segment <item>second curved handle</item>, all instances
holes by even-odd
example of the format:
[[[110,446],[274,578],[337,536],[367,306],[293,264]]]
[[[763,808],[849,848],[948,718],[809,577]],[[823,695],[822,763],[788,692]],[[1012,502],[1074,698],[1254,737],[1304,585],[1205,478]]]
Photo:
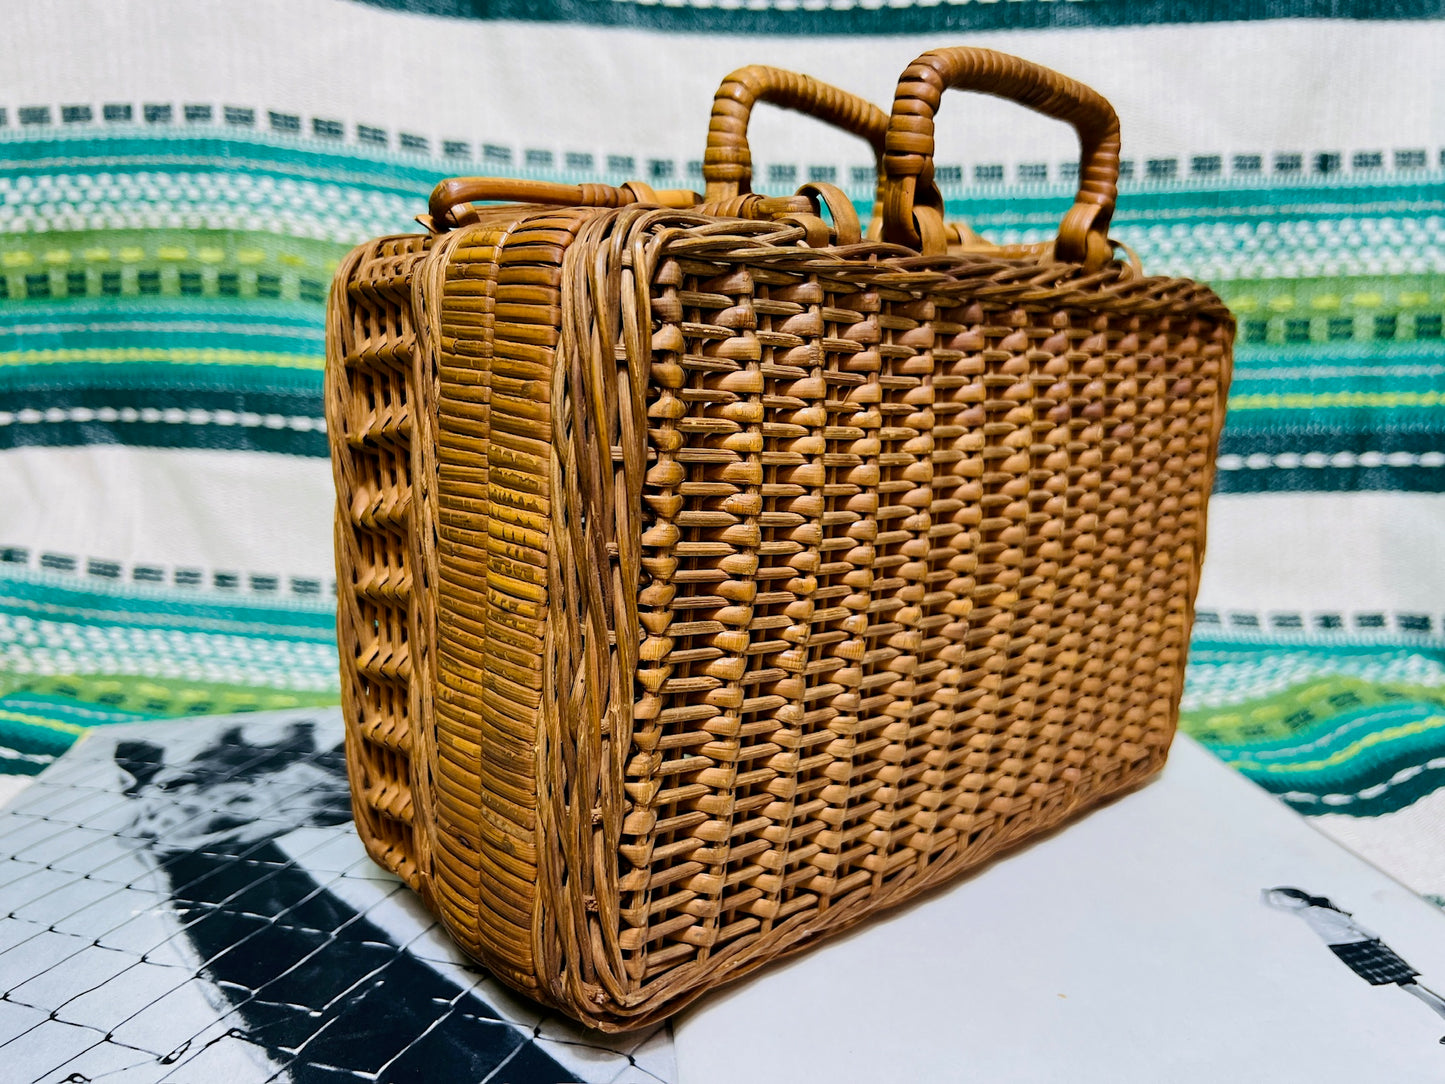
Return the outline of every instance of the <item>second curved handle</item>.
[[[866,140],[881,165],[889,119],[881,109],[864,99],[806,75],[761,65],[752,65],[739,69],[725,78],[715,95],[703,164],[703,176],[706,183],[705,199],[710,205],[751,192],[752,163],[746,131],[754,104],[762,102],[808,114]]]
[[[970,90],[1005,98],[1071,124],[1079,135],[1081,152],[1078,193],[1060,228],[1055,250],[1056,259],[1098,268],[1113,256],[1106,234],[1116,201],[1120,143],[1119,122],[1111,105],[1094,90],[1047,68],[1016,57],[981,48],[958,47],[928,51],[912,63],[900,77],[886,141],[882,179],[884,239],[927,252],[938,248],[942,234],[943,199],[933,179],[934,119],[945,89]]]

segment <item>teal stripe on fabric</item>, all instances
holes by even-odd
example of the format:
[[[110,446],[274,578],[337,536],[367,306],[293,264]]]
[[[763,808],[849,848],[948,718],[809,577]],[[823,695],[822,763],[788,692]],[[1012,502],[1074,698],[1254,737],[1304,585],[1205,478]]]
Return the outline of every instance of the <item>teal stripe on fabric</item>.
[[[1311,435],[1345,432],[1370,436],[1380,435],[1376,443],[1387,440],[1390,434],[1400,432],[1445,434],[1445,411],[1441,410],[1442,403],[1437,401],[1421,407],[1360,407],[1322,403],[1296,409],[1245,409],[1232,405],[1226,421],[1227,432],[1233,437],[1250,433],[1297,434],[1298,451],[1327,449],[1310,447]],[[1445,448],[1445,442],[1436,441],[1435,448]]]
[[[1318,222],[1395,215],[1411,218],[1437,213],[1445,203],[1445,178],[1435,171],[1389,176],[1331,175],[1327,181],[1311,174],[1290,182],[1276,175],[1267,180],[1213,178],[1208,181],[1125,182],[1114,222],[1127,224],[1157,220],[1173,225],[1203,225],[1219,232],[1233,225],[1266,217]],[[1071,184],[1025,185],[944,192],[946,213],[966,217],[981,227],[1005,225],[1046,227],[1057,224],[1076,188]],[[936,160],[949,162],[948,150],[944,147]]]
[[[0,353],[17,349],[27,352],[49,351],[100,350],[108,351],[169,349],[176,350],[242,351],[262,355],[313,356],[319,369],[324,353],[324,337],[320,335],[290,335],[258,327],[254,329],[227,328],[211,321],[193,320],[182,326],[137,321],[130,328],[100,323],[87,327],[22,327],[17,329],[24,338],[20,341],[0,337]]]
[[[305,140],[242,134],[217,129],[141,131],[125,134],[47,129],[40,133],[0,134],[0,178],[27,176],[73,176],[89,184],[96,173],[166,177],[210,172],[233,179],[242,173],[248,182],[283,179],[327,183],[409,197],[428,193],[439,177],[482,163],[417,155],[390,155],[383,149],[336,147]],[[1445,177],[1433,169],[1401,173],[1302,174],[1296,180],[1277,175],[1167,181],[1127,180],[1115,223],[1156,220],[1177,224],[1204,223],[1216,229],[1265,216],[1321,221],[1394,214],[1413,218],[1438,212],[1445,204]],[[1072,182],[988,185],[962,190],[945,186],[946,210],[984,226],[1046,227],[1057,224],[1074,190]],[[604,176],[596,171],[574,171],[488,163],[477,175],[573,181]],[[860,212],[870,209],[872,185],[854,189]],[[961,156],[944,146],[937,160],[945,164]],[[25,203],[44,196],[43,190],[31,190]],[[104,199],[106,186],[96,185],[95,195]]]
[[[329,599],[311,604],[295,602],[283,607],[220,599],[214,596],[198,599],[172,591],[77,586],[73,580],[8,570],[0,579],[0,611],[74,623],[82,626],[169,629],[187,632],[209,632],[271,640],[297,640],[321,644],[334,641],[335,624],[334,605]]]
[[[53,761],[54,757],[28,759],[18,754],[10,753],[0,747],[0,775],[37,775],[45,769]],[[4,745],[5,739],[0,735],[0,745]]]
[[[1445,786],[1445,766],[1432,762],[1426,765],[1407,763],[1400,766],[1382,783],[1356,793],[1348,805],[1334,805],[1304,800],[1295,794],[1287,792],[1278,795],[1290,806],[1306,816],[1334,813],[1340,813],[1359,818],[1373,818],[1397,812],[1408,807]]]
[[[70,698],[27,691],[15,691],[0,698],[0,710],[21,714],[31,714],[79,726],[109,725],[141,720],[149,717],[144,713],[111,708],[89,703],[81,704]]]
[[[231,176],[244,176],[246,185],[280,178],[363,186],[398,195],[427,194],[437,181],[441,159],[431,159],[418,155],[390,155],[384,149],[334,147],[314,142],[201,128],[193,132],[181,130],[114,132],[77,131],[72,133],[48,129],[0,134],[0,178],[74,173],[87,178],[144,173],[165,176],[194,172],[203,167]]]
[[[1296,789],[1317,794],[1355,794],[1386,783],[1400,768],[1413,764],[1424,764],[1445,753],[1445,735],[1437,709],[1417,708],[1409,714],[1414,722],[1431,725],[1430,711],[1435,714],[1430,728],[1396,737],[1389,732],[1405,721],[1405,712],[1378,713],[1367,725],[1367,731],[1380,739],[1377,745],[1363,744],[1364,739],[1357,738],[1355,749],[1341,749],[1339,762],[1322,764],[1324,758],[1312,759],[1302,757],[1290,762],[1280,761],[1259,762],[1246,751],[1227,755],[1214,750],[1226,763],[1278,793]]]
[[[1445,373],[1445,340],[1432,342],[1359,342],[1280,344],[1237,344],[1234,361],[1234,382],[1250,379],[1267,379],[1272,371],[1291,378],[1320,375],[1332,378],[1336,369],[1363,376],[1370,374],[1435,376]]]
[[[1357,637],[1346,634],[1323,636],[1311,634],[1285,639],[1277,635],[1242,634],[1225,638],[1199,631],[1192,639],[1189,655],[1190,668],[1238,663],[1275,669],[1282,658],[1292,656],[1345,667],[1338,672],[1352,672],[1357,665],[1391,665],[1415,659],[1445,686],[1445,638],[1412,637],[1407,639],[1388,636]],[[1404,680],[1371,673],[1369,680]],[[1328,664],[1325,671],[1334,672]],[[1191,678],[1197,676],[1191,668]]]
[[[304,369],[258,364],[217,365],[162,362],[119,362],[62,362],[0,366],[0,395],[10,396],[38,390],[59,392],[67,389],[165,391],[180,396],[171,405],[185,407],[199,406],[200,395],[226,394],[240,397],[261,395],[285,397],[288,406],[307,406],[306,412],[321,417],[322,368]],[[11,410],[36,403],[10,400],[4,405]]]
[[[1061,29],[1246,21],[1286,18],[1379,19],[1430,19],[1445,16],[1445,6],[1434,0],[1130,0],[1091,0],[1082,3],[1058,0],[867,6],[839,4],[820,9],[791,4],[735,6],[606,0],[365,0],[367,4],[396,11],[489,21],[561,22],[691,33],[725,33],[757,35],[844,34],[852,35],[913,34],[932,32]]]
[[[28,757],[52,757],[62,752],[72,744],[78,732],[73,729],[45,725],[52,721],[38,715],[34,723],[22,717],[33,714],[21,707],[11,707],[11,697],[2,697],[0,701],[0,755],[17,754]],[[132,716],[122,721],[136,721],[137,717]]]
[[[1445,785],[1445,744],[1432,747],[1401,747],[1374,759],[1357,773],[1333,777],[1281,776],[1245,771],[1245,775],[1305,815],[1340,814],[1356,817],[1375,817],[1403,809]]]

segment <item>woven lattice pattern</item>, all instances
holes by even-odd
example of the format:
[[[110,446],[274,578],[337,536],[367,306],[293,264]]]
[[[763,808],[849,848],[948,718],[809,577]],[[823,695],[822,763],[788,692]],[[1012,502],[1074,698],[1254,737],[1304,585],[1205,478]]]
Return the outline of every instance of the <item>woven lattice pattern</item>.
[[[347,355],[353,413],[338,460],[356,628],[351,711],[358,800],[368,808],[372,849],[406,870],[464,946],[511,984],[603,1028],[634,1027],[672,1011],[702,991],[966,868],[1155,771],[1164,760],[1176,716],[1234,325],[1207,289],[1110,264],[1098,271],[1038,260],[911,256],[886,244],[812,250],[798,244],[813,224],[744,222],[642,207],[492,210],[403,261],[377,249],[350,268],[343,324],[367,329]],[[355,374],[388,364],[411,417],[396,430],[412,514],[383,521],[388,549],[370,540],[376,460],[361,460],[380,414]],[[374,721],[370,698],[395,687],[414,723]],[[376,610],[374,581],[425,585]]]
[[[642,669],[627,787],[636,804],[625,824],[621,880],[628,974],[641,983],[801,917],[811,924],[854,895],[875,895],[981,856],[1160,766],[1171,737],[1202,537],[1203,504],[1217,413],[1230,327],[1216,315],[1090,311],[1023,286],[983,300],[857,287],[819,273],[664,260],[654,278],[653,316],[678,322],[655,338],[648,414],[653,462],[643,494]]]
[[[418,339],[411,302],[411,277],[429,246],[426,237],[384,238],[354,251],[339,272],[329,314],[328,342],[333,345],[325,392],[339,500],[336,530],[338,565],[338,640],[342,663],[342,693],[347,725],[347,753],[355,819],[373,858],[416,888],[421,888],[416,810],[415,759],[420,733],[412,646],[417,643],[412,481],[413,429],[417,401],[414,358]]]

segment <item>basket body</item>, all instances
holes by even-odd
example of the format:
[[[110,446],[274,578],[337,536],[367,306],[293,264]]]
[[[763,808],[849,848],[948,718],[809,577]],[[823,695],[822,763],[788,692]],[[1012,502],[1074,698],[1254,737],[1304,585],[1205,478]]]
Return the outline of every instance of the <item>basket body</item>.
[[[1174,733],[1231,352],[1233,321],[1211,292],[1186,280],[1145,279],[1116,263],[1090,275],[1074,267],[963,256],[918,258],[886,245],[807,249],[798,228],[661,210],[507,207],[440,238],[388,238],[357,250],[338,273],[330,313],[327,410],[338,486],[339,629],[356,823],[372,855],[416,888],[466,950],[514,987],[600,1028],[631,1029],[673,1012],[705,990],[943,881],[1157,771]]]

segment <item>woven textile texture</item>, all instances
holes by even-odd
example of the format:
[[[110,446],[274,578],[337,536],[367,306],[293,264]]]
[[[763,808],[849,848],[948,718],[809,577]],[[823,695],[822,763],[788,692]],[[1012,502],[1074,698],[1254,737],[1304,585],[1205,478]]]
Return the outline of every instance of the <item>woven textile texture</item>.
[[[908,61],[934,45],[983,44],[1042,62],[1099,89],[1121,114],[1127,170],[1113,231],[1153,272],[1207,281],[1239,317],[1240,329],[1182,723],[1218,755],[1420,892],[1445,897],[1445,501],[1445,121],[1418,83],[1445,48],[1445,24],[1423,3],[1333,5],[1341,20],[1307,18],[1318,6],[1283,0],[1138,5],[1119,2],[793,7],[557,1],[511,6],[452,2],[57,2],[13,14],[1,49],[8,74],[0,114],[0,763],[13,790],[93,724],[336,702],[330,475],[322,414],[321,371],[325,288],[341,256],[365,238],[408,230],[438,177],[464,173],[697,187],[709,102],[722,75],[752,61],[807,71],[884,104]],[[959,96],[940,119],[938,173],[949,215],[1002,242],[1047,240],[1072,192],[1074,150],[1069,131],[995,102]],[[803,119],[760,110],[752,129],[758,190],[787,193],[809,178],[840,184],[867,214],[875,177],[864,146]]]

